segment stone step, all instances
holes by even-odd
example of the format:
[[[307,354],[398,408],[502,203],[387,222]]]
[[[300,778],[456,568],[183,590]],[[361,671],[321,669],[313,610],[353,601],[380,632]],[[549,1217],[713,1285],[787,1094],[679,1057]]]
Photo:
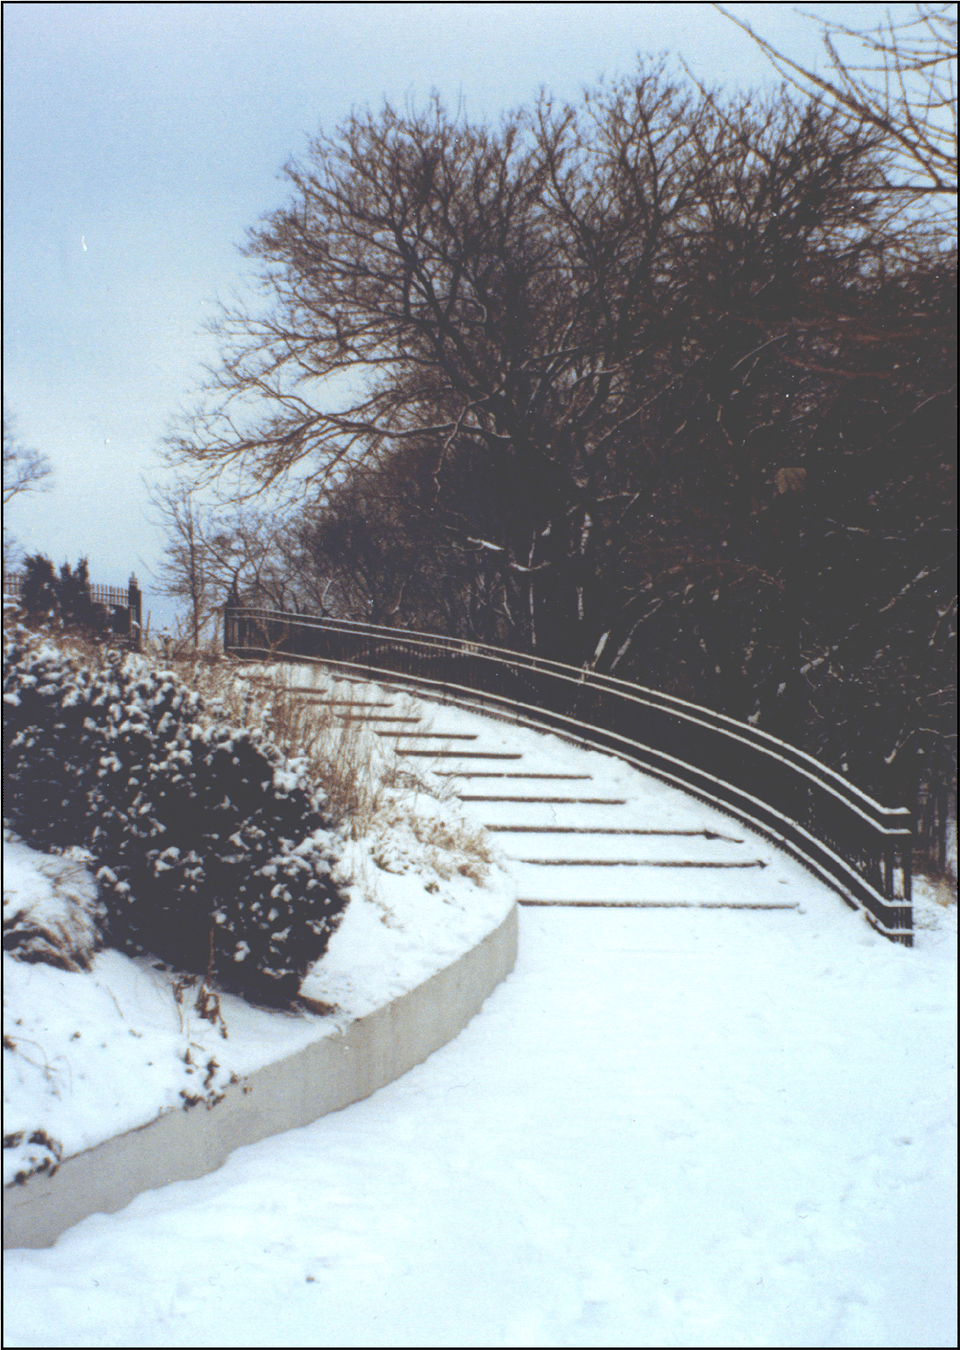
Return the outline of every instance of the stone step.
[[[399,754],[409,757],[420,757],[434,759],[444,757],[448,758],[475,759],[492,759],[508,761],[515,761],[523,758],[522,753],[514,753],[498,751],[448,750],[439,748],[418,750],[414,749],[404,749],[398,750]]]
[[[510,859],[507,864],[515,879],[517,894],[530,900],[566,900],[632,903],[650,901],[691,905],[695,903],[780,904],[799,899],[794,892],[782,891],[768,882],[770,868],[755,866],[730,868],[640,865],[640,855],[633,854],[634,865],[619,865],[606,858],[599,866],[585,861],[580,866],[546,858],[539,864],[523,859]],[[649,855],[650,861],[672,863],[683,860],[666,851],[659,855]]]
[[[353,714],[337,714],[337,720],[347,723],[353,722],[374,723],[390,722],[395,723],[419,723],[422,719],[418,717],[410,717],[386,714],[357,715]],[[399,731],[393,734],[399,735],[412,733],[403,733]]]
[[[637,827],[615,819],[603,822],[603,827],[595,830],[575,825],[568,829],[562,827],[528,828],[526,818],[518,829],[511,829],[513,822],[506,822],[494,832],[499,847],[518,863],[531,863],[548,870],[550,866],[587,868],[603,867],[607,873],[618,865],[634,867],[652,859],[662,866],[699,867],[721,863],[753,866],[756,859],[767,859],[755,839],[748,845],[734,837],[707,838],[704,832],[673,827],[670,822],[664,822],[661,828]],[[627,813],[620,809],[621,818]]]
[[[383,737],[403,739],[432,739],[444,741],[475,741],[479,736],[475,733],[455,733],[430,731],[378,730],[377,734]]]
[[[395,706],[392,702],[385,701],[341,700],[332,700],[312,691],[292,688],[285,691],[296,695],[303,701],[313,705],[334,708],[355,708],[359,709],[376,708],[389,708]]]
[[[486,779],[535,780],[582,781],[592,781],[592,775],[586,774],[541,773],[527,772],[464,771],[446,770],[438,770],[436,775],[457,778],[481,778]]]
[[[432,707],[347,678],[325,692],[312,686],[292,691],[306,704],[329,708],[336,721],[361,721],[407,760],[420,759],[422,766],[449,781],[469,817],[495,835],[520,892],[518,902],[522,906],[657,909],[803,910],[792,892],[779,884],[775,857],[766,862],[761,839],[731,834],[738,824],[711,813],[704,816],[695,800],[671,795],[663,806],[651,790],[637,794],[600,768],[595,757],[571,763],[557,757],[548,738],[543,755],[525,738],[520,748],[501,722],[467,718],[460,730],[438,731],[435,724],[453,721]]]

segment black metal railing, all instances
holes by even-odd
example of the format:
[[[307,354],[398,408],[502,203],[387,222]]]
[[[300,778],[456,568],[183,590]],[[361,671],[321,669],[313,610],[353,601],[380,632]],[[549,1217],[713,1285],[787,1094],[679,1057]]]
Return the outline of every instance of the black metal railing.
[[[516,652],[440,635],[228,605],[224,612],[224,648],[232,654],[260,658],[321,660],[355,673],[399,680],[452,701],[483,706],[611,753],[728,811],[793,854],[891,940],[912,945],[911,864],[911,813],[907,808],[882,806],[843,777],[791,745],[748,724],[672,696],[603,675]]]

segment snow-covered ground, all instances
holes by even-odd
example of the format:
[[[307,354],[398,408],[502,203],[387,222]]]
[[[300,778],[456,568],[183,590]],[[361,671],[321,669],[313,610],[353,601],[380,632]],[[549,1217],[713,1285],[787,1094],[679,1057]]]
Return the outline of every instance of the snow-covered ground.
[[[196,1009],[198,981],[178,990],[177,976],[146,958],[132,958],[111,949],[95,954],[89,972],[19,961],[4,953],[4,1185],[44,1164],[79,1152],[198,1098],[212,1100],[223,1086],[336,1031],[418,985],[468,951],[501,921],[514,903],[513,883],[497,866],[487,868],[484,886],[452,869],[444,877],[429,867],[418,841],[399,823],[390,841],[389,872],[373,862],[369,850],[379,842],[368,838],[347,846],[342,869],[354,878],[351,901],[325,955],[304,979],[303,994],[336,1010],[331,1015],[289,1014],[252,1007],[239,998],[220,993],[219,1015],[210,1021]],[[3,842],[3,892],[5,916],[24,910],[32,923],[59,937],[84,900],[95,901],[95,884],[89,870],[72,860],[44,857],[11,836]]]
[[[698,873],[711,895],[756,896],[760,877],[799,906],[790,910],[539,908],[522,909],[518,967],[455,1041],[375,1096],[306,1127],[236,1152],[214,1175],[143,1194],[120,1214],[91,1216],[47,1250],[6,1254],[6,1341],[18,1345],[610,1345],[946,1346],[955,1344],[955,1075],[956,911],[918,887],[918,944],[910,950],[889,943],[785,859],[780,879],[768,868]],[[225,1070],[241,1071],[265,1051],[261,1016],[293,1037],[310,1034],[308,1022],[223,1004],[231,1036],[195,1018],[185,1025],[149,963],[130,962],[118,1012],[107,1013],[122,957],[104,952],[91,978],[27,965],[35,1040],[51,1034],[65,981],[98,985],[80,1040],[67,1047],[64,1062],[104,1068],[83,1112],[86,1129],[147,1078],[141,1037],[131,1036],[131,1008],[157,1008],[156,1051],[177,1074],[168,1085],[175,1101],[184,1084],[182,1051],[194,1034]],[[375,908],[355,908],[353,938],[345,920],[339,977],[308,992],[356,1010],[399,961],[424,962],[444,924],[384,924]],[[383,874],[445,919],[461,945],[486,892],[461,881],[472,903],[444,904],[414,872]],[[644,779],[648,810],[687,829],[676,794]],[[548,740],[538,747],[559,772],[582,773],[584,753]],[[47,1049],[35,1073],[77,1094]],[[676,873],[633,866],[605,870],[668,885]],[[114,1054],[74,1058],[87,1030]],[[726,822],[745,850],[757,841]]]

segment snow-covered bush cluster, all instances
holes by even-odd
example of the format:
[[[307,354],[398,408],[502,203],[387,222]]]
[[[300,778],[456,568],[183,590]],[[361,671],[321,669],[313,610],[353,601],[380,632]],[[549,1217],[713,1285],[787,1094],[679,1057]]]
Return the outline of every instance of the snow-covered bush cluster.
[[[102,910],[98,917],[107,943],[132,952],[155,954],[178,969],[199,973],[253,1001],[282,1007],[296,997],[305,970],[323,955],[348,899],[332,875],[340,845],[323,809],[323,799],[300,762],[286,758],[260,731],[236,728],[170,671],[151,669],[143,661],[109,654],[98,662],[76,660],[45,640],[19,629],[4,643],[4,815],[23,840],[45,851],[85,848],[95,858]]]

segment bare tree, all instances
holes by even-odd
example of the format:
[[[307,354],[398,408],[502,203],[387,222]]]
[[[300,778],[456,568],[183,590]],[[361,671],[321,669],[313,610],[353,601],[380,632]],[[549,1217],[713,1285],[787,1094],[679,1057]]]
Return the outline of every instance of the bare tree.
[[[830,59],[832,78],[818,75],[782,53],[744,21],[719,4],[713,6],[749,35],[770,59],[777,71],[804,95],[829,102],[859,124],[872,126],[883,134],[889,153],[882,190],[907,197],[957,194],[957,24],[955,4],[915,4],[913,16],[896,24],[888,13],[887,22],[870,33],[830,21],[823,21],[823,42]],[[847,38],[856,41],[864,52],[862,63],[842,55],[841,46]]]
[[[51,486],[52,467],[47,456],[36,450],[23,445],[19,438],[13,414],[4,406],[2,416],[3,448],[3,480],[2,499],[5,509],[19,494],[30,491],[48,491]],[[5,520],[3,530],[3,566],[6,571],[22,553],[14,536],[8,529]]]
[[[202,636],[218,603],[223,599],[215,594],[204,535],[205,515],[192,486],[181,480],[171,487],[154,489],[149,500],[158,512],[167,538],[157,575],[160,589],[163,594],[185,601],[187,605],[187,627],[194,650],[199,648]]]
[[[288,526],[280,506],[274,509],[231,506],[223,508],[210,519],[205,538],[205,544],[212,577],[220,594],[235,593],[248,602],[280,609],[298,609],[298,600],[290,573],[284,562],[280,545]]]
[[[294,532],[279,539],[274,521],[204,531],[220,575],[358,617],[429,626],[611,671],[720,708],[817,747],[873,790],[926,726],[947,658],[926,659],[950,640],[950,617],[941,600],[952,534],[955,271],[942,245],[898,207],[889,128],[827,97],[720,100],[705,90],[681,88],[657,69],[605,88],[568,107],[547,99],[491,128],[448,116],[436,100],[424,113],[357,114],[288,169],[293,200],[252,233],[247,253],[260,264],[266,312],[226,312],[220,328],[223,356],[206,404],[170,445],[172,457],[207,475],[235,470],[250,494],[293,474],[312,486]],[[806,705],[783,711],[802,674]],[[870,701],[847,697],[861,669]]]
[[[150,496],[167,537],[158,575],[161,592],[186,602],[185,626],[194,650],[212,627],[229,594],[236,593],[249,602],[266,604],[278,608],[298,608],[297,597],[280,543],[286,525],[281,514],[210,501],[197,485],[180,478],[171,487],[156,487]]]
[[[734,428],[773,364],[801,354],[805,333],[770,335],[761,326],[803,277],[812,287],[854,273],[878,208],[868,189],[875,132],[839,128],[839,118],[782,102],[723,110],[707,94],[690,94],[654,70],[593,95],[575,109],[543,98],[532,112],[510,115],[497,130],[449,117],[436,100],[423,114],[354,115],[338,135],[314,142],[307,163],[287,167],[295,199],[252,234],[248,252],[260,262],[271,309],[263,316],[231,311],[220,325],[224,357],[206,410],[171,444],[172,453],[203,471],[238,469],[258,488],[294,471],[322,486],[412,445],[433,458],[426,475],[453,557],[479,579],[474,592],[501,639],[578,662],[594,650],[623,605],[607,581],[631,552],[678,447],[725,466],[720,476],[756,477]],[[646,552],[658,572],[668,573],[690,545],[668,529]],[[344,388],[351,395],[337,408],[331,397]]]

